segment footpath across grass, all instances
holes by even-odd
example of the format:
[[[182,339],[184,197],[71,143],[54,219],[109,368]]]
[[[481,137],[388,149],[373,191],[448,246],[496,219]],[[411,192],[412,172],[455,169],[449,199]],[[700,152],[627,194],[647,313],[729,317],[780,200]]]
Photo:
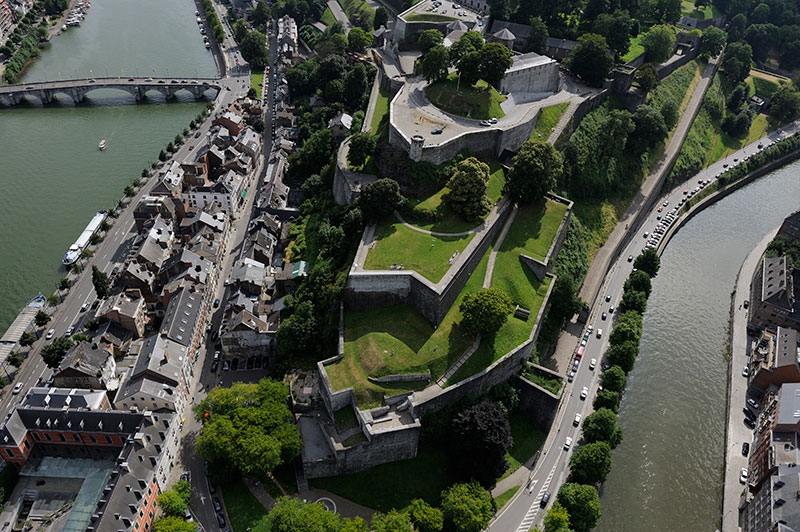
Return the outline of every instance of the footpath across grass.
[[[465,83],[458,84],[458,79],[455,73],[451,73],[447,79],[441,80],[427,87],[424,92],[431,103],[447,112],[457,115],[479,120],[502,117],[506,115],[499,104],[507,99],[484,81],[479,81],[473,86],[469,86]]]
[[[233,532],[247,532],[262,518],[267,514],[267,511],[260,502],[250,491],[241,478],[237,478],[220,486],[223,500],[225,508],[230,520],[230,527]]]

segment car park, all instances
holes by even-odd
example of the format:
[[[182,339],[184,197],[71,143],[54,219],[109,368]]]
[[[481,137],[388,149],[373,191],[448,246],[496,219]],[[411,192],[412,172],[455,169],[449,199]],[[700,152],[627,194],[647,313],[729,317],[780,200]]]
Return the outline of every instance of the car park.
[[[571,448],[572,442],[573,441],[571,437],[567,437],[565,440],[564,446],[564,450],[568,450]]]
[[[580,398],[583,400],[585,400],[588,394],[588,389],[587,387],[583,387],[580,393]]]
[[[52,339],[55,333],[54,329],[50,329],[47,333],[46,337],[45,337],[47,340]]]
[[[573,421],[573,425],[577,427],[580,423],[582,418],[580,413],[576,413],[574,418]]]
[[[748,442],[744,442],[742,445],[742,455],[746,457],[747,456],[748,456],[750,448],[750,444]]]

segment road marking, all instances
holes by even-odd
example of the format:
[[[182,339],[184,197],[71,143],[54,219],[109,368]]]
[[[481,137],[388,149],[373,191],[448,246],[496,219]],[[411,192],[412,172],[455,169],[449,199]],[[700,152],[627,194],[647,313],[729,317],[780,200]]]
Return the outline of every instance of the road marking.
[[[518,528],[516,532],[528,532],[533,525],[539,513],[541,501],[551,482],[555,472],[557,463],[556,465],[555,463],[543,485],[542,488],[530,507]]]

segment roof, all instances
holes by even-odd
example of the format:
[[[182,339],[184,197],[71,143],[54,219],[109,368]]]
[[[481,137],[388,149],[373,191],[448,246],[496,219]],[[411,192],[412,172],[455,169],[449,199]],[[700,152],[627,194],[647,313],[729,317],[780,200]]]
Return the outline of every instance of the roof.
[[[213,215],[203,210],[189,217],[184,218],[181,222],[181,227],[183,228],[192,226],[196,224],[201,224],[209,227],[218,232],[224,231],[225,225],[225,219],[226,215],[223,211]]]
[[[469,27],[461,20],[456,20],[451,22],[446,25],[446,29],[452,31],[468,31]]]
[[[102,316],[112,312],[117,312],[123,316],[134,318],[141,312],[141,308],[145,305],[139,290],[132,290],[128,292],[122,292],[105,300],[98,311],[98,315]]]
[[[530,52],[525,54],[514,56],[512,66],[506,71],[509,73],[535,67],[544,65],[550,63],[555,63],[555,61],[549,57]]]
[[[102,369],[112,355],[96,343],[92,343],[80,341],[75,343],[65,356],[60,365],[62,369],[73,368],[90,375],[97,375]]]
[[[797,498],[800,491],[800,472],[795,465],[779,464],[779,475],[773,475],[769,480],[772,487],[771,497],[772,523],[778,524],[778,528],[773,529],[781,532],[787,532],[800,530],[800,507],[797,503]]]
[[[163,264],[160,270],[159,274],[163,276],[163,272],[170,272],[172,277],[188,277],[204,284],[206,283],[207,276],[210,275],[214,267],[212,262],[200,256],[194,252],[186,248],[182,248],[180,253],[170,256]]]
[[[132,262],[124,269],[123,273],[129,275],[147,285],[152,285],[154,277],[154,274],[142,265],[140,263]]]
[[[242,263],[235,266],[232,270],[229,278],[236,283],[249,283],[259,286],[263,286],[265,282],[265,278],[267,274],[267,269],[265,265],[257,261],[249,259],[245,259]]]
[[[23,401],[23,406],[34,407],[48,407],[52,409],[59,409],[66,407],[74,409],[101,410],[106,402],[106,392],[101,390],[96,390],[65,388],[32,387],[28,392]]]
[[[496,38],[500,40],[510,40],[512,41],[516,39],[516,37],[508,28],[503,28],[492,35]]]
[[[149,375],[165,383],[177,385],[180,379],[180,374],[183,364],[183,360],[186,355],[186,348],[182,345],[171,340],[161,335],[152,335],[142,341],[140,350],[131,373],[131,381],[143,375]]]
[[[572,40],[549,37],[547,41],[547,47],[551,48],[564,49],[570,50],[576,46],[577,46],[578,42]]]
[[[781,390],[776,421],[776,425],[796,425],[800,424],[800,383],[786,383],[781,386]]]
[[[777,303],[779,299],[788,299],[788,279],[787,264],[785,256],[779,257],[765,258],[763,262],[762,295],[762,300],[772,300]]]
[[[15,408],[0,428],[0,444],[11,445],[19,445],[29,430],[56,428],[69,432],[96,432],[112,434],[129,434],[134,433],[141,422],[142,414],[125,411],[113,410],[100,410],[96,411],[74,408],[64,409],[60,407],[33,407],[22,406]]]
[[[775,360],[776,358],[775,366],[779,367],[791,365],[796,365],[800,363],[800,334],[797,330],[782,327],[778,327],[776,337]]]
[[[491,27],[490,33],[494,35],[504,29],[508,29],[516,38],[527,40],[530,36],[531,32],[531,26],[512,22],[495,20]]]
[[[352,126],[352,116],[346,113],[341,113],[330,120],[328,124],[329,128],[336,126],[340,126],[345,128],[349,130]]]
[[[257,316],[246,310],[241,310],[230,317],[226,326],[226,332],[237,330],[250,330],[255,332],[264,333],[268,331],[268,324]]]
[[[199,319],[203,305],[203,295],[202,291],[185,288],[171,298],[164,315],[160,334],[184,346],[189,346],[199,324]]]
[[[235,113],[228,111],[222,115],[222,118],[224,118],[235,124],[239,124],[242,120],[242,116],[239,115]]]

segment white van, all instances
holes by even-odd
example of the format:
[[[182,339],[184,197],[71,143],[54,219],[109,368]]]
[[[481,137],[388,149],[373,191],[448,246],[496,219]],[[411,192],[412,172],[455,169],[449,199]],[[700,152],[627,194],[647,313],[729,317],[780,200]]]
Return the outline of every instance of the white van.
[[[596,335],[596,336],[599,340],[602,336],[602,329],[598,329]]]

